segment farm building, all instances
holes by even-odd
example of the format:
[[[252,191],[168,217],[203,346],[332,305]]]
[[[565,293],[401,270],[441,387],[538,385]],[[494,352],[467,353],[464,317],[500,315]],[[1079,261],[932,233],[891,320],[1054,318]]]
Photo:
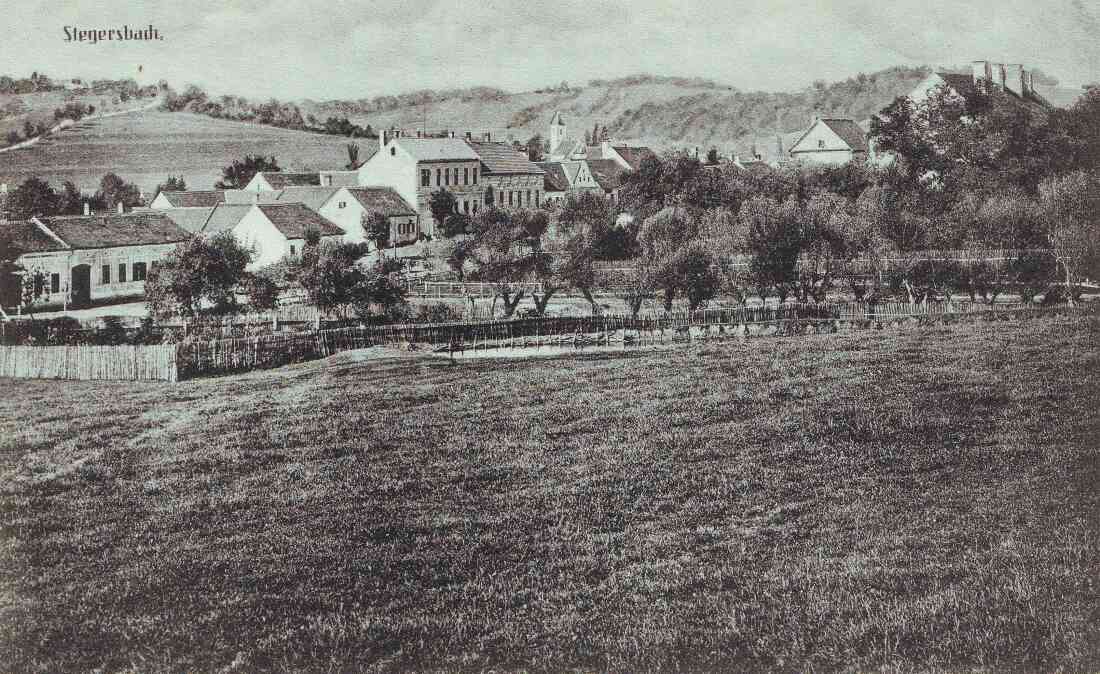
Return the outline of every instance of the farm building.
[[[41,272],[45,279],[45,292],[39,303],[81,306],[96,300],[141,296],[144,292],[144,281],[150,266],[170,253],[177,244],[190,238],[191,234],[160,212],[146,211],[120,214],[33,218],[29,221],[8,223],[2,226],[12,233],[14,246],[23,251],[16,262],[30,273]]]

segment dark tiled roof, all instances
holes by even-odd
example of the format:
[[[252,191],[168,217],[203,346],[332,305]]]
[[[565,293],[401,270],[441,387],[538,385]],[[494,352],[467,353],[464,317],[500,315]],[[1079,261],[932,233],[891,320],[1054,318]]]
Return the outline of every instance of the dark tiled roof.
[[[560,162],[541,162],[537,164],[544,172],[544,191],[567,191],[569,187],[569,181]]]
[[[556,147],[552,148],[550,154],[554,156],[571,156],[574,150],[580,143],[579,141],[573,138],[567,137],[562,140]]]
[[[88,249],[176,243],[191,238],[190,232],[176,224],[161,211],[145,211],[119,215],[99,215],[43,218],[39,219],[48,229],[75,249]]]
[[[587,162],[589,170],[593,177],[604,190],[612,190],[618,188],[621,183],[621,175],[624,170],[621,165],[617,161],[610,159],[602,159],[598,160],[590,160]]]
[[[539,174],[543,171],[539,166],[529,160],[526,154],[513,148],[506,143],[467,141],[481,160],[485,174],[491,175],[508,174]]]
[[[211,208],[225,202],[225,190],[209,190],[207,191],[166,191],[160,192],[173,208],[195,208],[202,207]]]
[[[273,172],[262,172],[261,175],[274,190],[281,190],[291,186],[320,186],[320,181],[319,173],[295,173]]]
[[[477,160],[478,156],[474,151],[463,139],[455,138],[409,138],[401,137],[396,140],[398,145],[418,161]]]
[[[207,208],[189,208],[170,209],[163,212],[165,216],[172,220],[175,224],[192,233],[197,233],[202,231],[212,213],[217,207]]]
[[[650,156],[655,156],[655,154],[650,148],[643,146],[636,147],[624,146],[611,146],[630,166],[632,170],[638,170],[643,159]]]
[[[203,234],[215,234],[235,228],[252,207],[252,204],[222,204],[215,208],[206,222],[202,230]]]
[[[854,120],[848,119],[822,119],[821,121],[835,133],[854,151],[858,151],[866,152],[868,148],[867,141],[865,133]]]
[[[344,235],[345,231],[327,219],[299,203],[279,203],[275,204],[257,204],[256,206],[287,239],[303,239],[307,230],[315,229],[323,236],[337,236]]]
[[[349,193],[368,211],[378,211],[389,217],[398,216],[414,216],[418,213],[398,194],[390,187],[358,187],[356,188],[347,188]]]
[[[69,250],[68,248],[45,232],[33,221],[13,221],[15,222],[0,223],[0,239],[9,238],[14,248],[20,253],[36,253]]]

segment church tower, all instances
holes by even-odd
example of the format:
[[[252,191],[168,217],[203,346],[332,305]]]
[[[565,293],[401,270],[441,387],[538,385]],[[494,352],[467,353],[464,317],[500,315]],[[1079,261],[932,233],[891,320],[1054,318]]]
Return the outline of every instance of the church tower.
[[[567,131],[567,127],[559,111],[555,112],[550,122],[549,135],[549,143],[552,152],[556,150],[561,143],[566,139]]]

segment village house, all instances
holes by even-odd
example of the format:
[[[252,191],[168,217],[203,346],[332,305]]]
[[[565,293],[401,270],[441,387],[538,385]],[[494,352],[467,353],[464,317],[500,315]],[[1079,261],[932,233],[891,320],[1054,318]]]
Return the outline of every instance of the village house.
[[[243,189],[250,192],[277,191],[293,186],[321,186],[321,178],[318,172],[295,173],[285,172],[257,172]],[[338,172],[327,172],[333,174]]]
[[[611,203],[617,203],[622,185],[622,174],[627,171],[619,160],[609,159],[595,159],[585,162],[589,172],[594,180],[598,185],[603,194],[610,199]]]
[[[380,134],[380,149],[358,169],[360,186],[390,186],[408,203],[414,206],[420,217],[420,228],[426,235],[435,236],[435,225],[429,204],[432,192],[445,189],[454,196],[459,212],[475,213],[485,202],[485,183],[480,178],[481,158],[465,140],[452,137],[442,138],[414,138],[402,136],[399,131],[392,137],[385,131]]]
[[[420,238],[420,217],[414,207],[404,200],[394,189],[387,187],[344,187],[337,190],[323,205],[316,209],[318,213],[338,226],[345,231],[344,242],[363,242],[367,237],[362,225],[363,217],[371,212],[379,212],[386,216],[390,224],[389,245],[403,246],[414,243]]]
[[[346,231],[300,203],[258,203],[250,205],[240,218],[228,229],[243,246],[252,250],[253,257],[248,269],[259,268],[278,261],[287,255],[299,255],[303,249],[307,231],[314,230],[319,233],[322,241],[342,242]],[[226,213],[226,221],[214,220],[213,214],[203,233],[211,233],[233,222],[237,213]]]
[[[159,211],[145,211],[124,214],[42,217],[4,225],[13,235],[13,243],[22,253],[15,261],[29,273],[41,272],[45,281],[43,296],[37,302],[41,304],[83,306],[93,301],[143,296],[145,279],[151,265],[167,256],[179,243],[189,239],[192,235]]]
[[[204,190],[200,191],[161,191],[149,205],[149,209],[162,210],[188,208],[210,208],[226,202],[226,190]]]
[[[505,209],[522,208],[536,208],[541,206],[544,187],[544,170],[529,160],[527,155],[504,143],[472,140],[467,139],[467,143],[481,160],[482,179],[485,186],[486,202],[490,201],[499,208]],[[464,214],[471,214],[470,204],[464,200],[457,209]],[[472,212],[476,213],[476,204]]]
[[[792,161],[803,164],[814,165],[842,166],[852,162],[861,163],[867,161],[869,148],[866,133],[854,120],[848,119],[824,118],[815,115],[809,127],[790,148],[789,155]]]
[[[544,172],[544,182],[543,193],[545,202],[550,203],[559,202],[563,200],[569,191],[569,181],[560,162],[539,162],[538,165]]]

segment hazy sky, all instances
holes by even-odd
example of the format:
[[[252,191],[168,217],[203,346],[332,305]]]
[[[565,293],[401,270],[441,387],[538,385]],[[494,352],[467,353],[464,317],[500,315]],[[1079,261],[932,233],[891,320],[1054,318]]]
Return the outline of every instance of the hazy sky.
[[[898,64],[952,65],[983,58],[1038,67],[1070,86],[1100,79],[1100,0],[839,0],[816,2],[781,0],[547,0],[538,1],[334,0],[311,3],[300,0],[186,0],[130,2],[85,0],[5,0],[0,32],[0,72],[25,75],[37,69],[53,76],[131,76],[141,64],[152,79],[164,78],[178,88],[191,81],[213,92],[285,98],[359,98],[419,89],[484,84],[520,92],[564,80],[574,82],[641,73],[708,77],[746,90],[796,90],[818,79],[833,80]],[[63,27],[105,28],[151,24],[164,35],[163,42],[66,44]]]

